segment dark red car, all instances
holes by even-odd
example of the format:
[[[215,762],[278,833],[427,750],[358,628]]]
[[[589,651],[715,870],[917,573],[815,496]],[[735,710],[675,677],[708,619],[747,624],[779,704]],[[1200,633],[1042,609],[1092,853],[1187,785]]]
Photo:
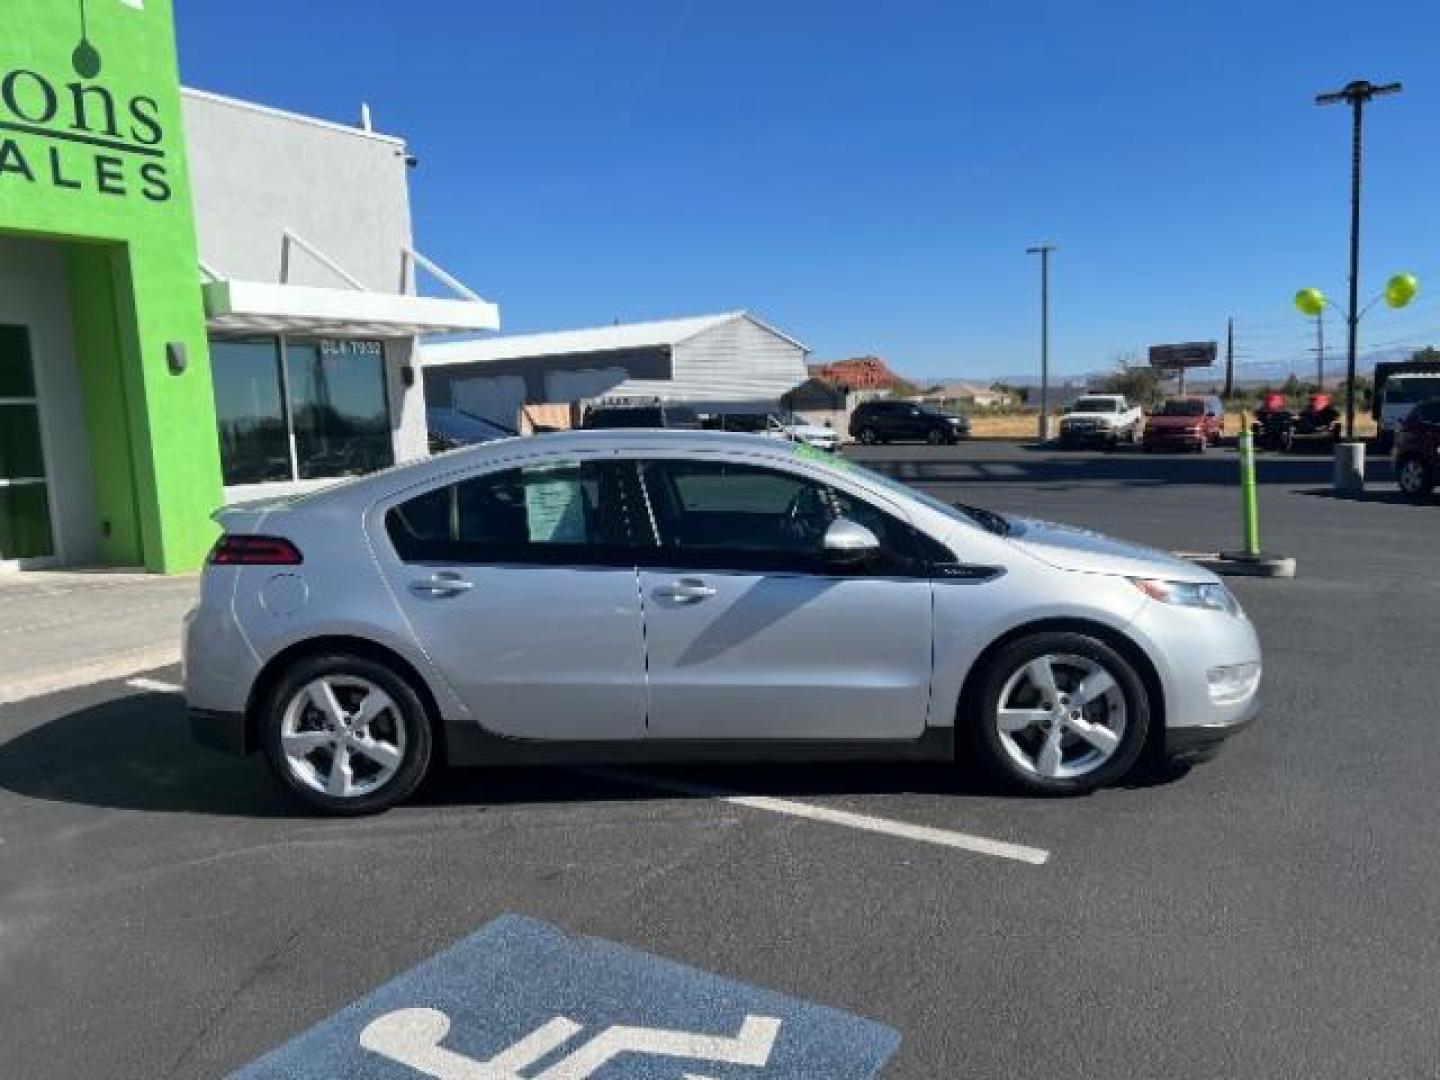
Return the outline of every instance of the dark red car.
[[[1440,398],[1433,398],[1415,406],[1401,423],[1396,434],[1393,450],[1393,462],[1397,482],[1402,492],[1413,497],[1426,497],[1440,480]]]
[[[1209,447],[1220,443],[1224,432],[1224,407],[1219,398],[1211,395],[1167,399],[1160,408],[1147,417],[1143,438],[1144,448],[1148,451],[1160,449],[1181,449],[1202,452]]]

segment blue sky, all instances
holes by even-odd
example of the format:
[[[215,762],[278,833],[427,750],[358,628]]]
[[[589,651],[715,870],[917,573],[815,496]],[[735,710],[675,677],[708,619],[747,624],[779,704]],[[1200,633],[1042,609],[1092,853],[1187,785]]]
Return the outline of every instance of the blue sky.
[[[1313,333],[1289,304],[1295,288],[1314,283],[1343,303],[1348,219],[1348,111],[1314,106],[1313,95],[1359,77],[1405,81],[1405,91],[1367,113],[1365,291],[1377,292],[1389,271],[1414,270],[1429,290],[1405,313],[1377,309],[1363,328],[1361,347],[1440,340],[1440,73],[1434,61],[1440,6],[1426,2],[1370,9],[1325,2],[1096,3],[604,0],[511,3],[249,0],[244,5],[177,2],[183,79],[190,85],[347,122],[369,101],[379,129],[406,137],[422,165],[411,175],[417,246],[499,305],[508,333],[748,308],[805,341],[820,359],[876,352],[915,377],[960,377],[1028,372],[1038,363],[1038,269],[1025,246],[1053,240],[1052,362],[1059,372],[1092,371],[1152,342],[1221,337],[1233,314],[1242,358],[1274,361],[1302,354]]]

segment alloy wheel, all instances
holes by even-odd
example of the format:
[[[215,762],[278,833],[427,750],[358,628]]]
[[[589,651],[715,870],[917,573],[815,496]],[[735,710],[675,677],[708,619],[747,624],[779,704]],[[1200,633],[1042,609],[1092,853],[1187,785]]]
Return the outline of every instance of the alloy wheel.
[[[1046,654],[1026,662],[1013,673],[1002,688],[993,720],[1003,752],[1023,771],[1046,780],[1075,780],[1094,772],[1112,758],[1124,741],[1127,719],[1125,697],[1113,674],[1096,659],[1072,654]]]
[[[1398,475],[1398,482],[1401,489],[1404,493],[1414,496],[1425,494],[1429,488],[1427,471],[1423,462],[1410,457],[1401,464]]]
[[[311,680],[294,693],[284,709],[280,730],[280,746],[286,768],[301,785],[333,798],[357,798],[374,793],[392,781],[404,762],[407,743],[406,721],[401,709],[385,691],[367,679],[350,675],[328,675]]]

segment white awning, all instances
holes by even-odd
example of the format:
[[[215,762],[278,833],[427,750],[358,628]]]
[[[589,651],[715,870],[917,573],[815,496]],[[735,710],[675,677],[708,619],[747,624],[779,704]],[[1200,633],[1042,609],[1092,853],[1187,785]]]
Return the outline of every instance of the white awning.
[[[498,305],[479,299],[446,299],[411,295],[220,279],[203,285],[208,327],[213,332],[258,333],[301,333],[334,337],[406,337],[426,334],[499,329]]]

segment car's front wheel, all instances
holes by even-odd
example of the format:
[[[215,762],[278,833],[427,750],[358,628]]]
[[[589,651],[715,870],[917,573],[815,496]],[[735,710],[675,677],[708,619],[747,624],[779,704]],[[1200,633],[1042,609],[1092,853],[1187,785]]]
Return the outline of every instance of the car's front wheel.
[[[932,446],[944,445],[948,441],[945,433],[941,430],[937,428],[931,428],[926,435],[926,442]]]
[[[968,721],[973,742],[985,764],[1010,785],[1033,792],[1051,794],[1080,794],[1116,781],[1133,767],[1147,742],[1151,711],[1144,683],[1128,660],[1106,643],[1083,633],[1039,633],[1010,642],[993,657],[971,702]]]
[[[865,427],[860,430],[858,437],[859,441],[863,444],[869,446],[877,445],[880,440],[877,432],[871,427]]]
[[[1435,478],[1423,460],[1417,457],[1406,457],[1400,461],[1397,467],[1397,483],[1402,493],[1415,498],[1422,498],[1430,494],[1435,486]]]
[[[359,815],[384,811],[409,796],[425,776],[432,754],[432,733],[425,708],[412,686],[387,666],[367,658],[343,654],[308,657],[285,672],[268,699],[264,721],[264,747],[273,769],[287,788],[308,806],[333,815]]]

